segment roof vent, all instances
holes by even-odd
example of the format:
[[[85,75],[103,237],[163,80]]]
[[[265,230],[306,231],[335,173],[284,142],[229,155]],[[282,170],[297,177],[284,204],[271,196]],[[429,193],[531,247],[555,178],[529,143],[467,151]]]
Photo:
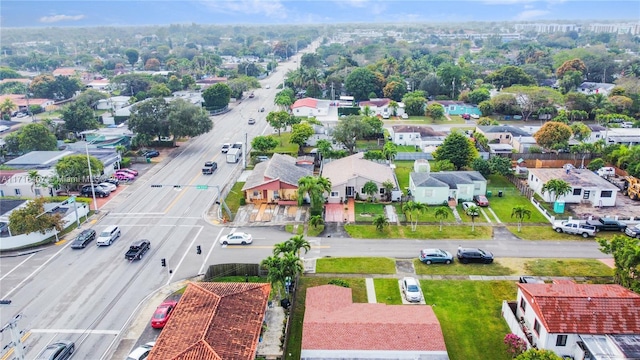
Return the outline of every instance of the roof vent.
[[[588,297],[587,300],[590,301],[591,301],[591,297]]]

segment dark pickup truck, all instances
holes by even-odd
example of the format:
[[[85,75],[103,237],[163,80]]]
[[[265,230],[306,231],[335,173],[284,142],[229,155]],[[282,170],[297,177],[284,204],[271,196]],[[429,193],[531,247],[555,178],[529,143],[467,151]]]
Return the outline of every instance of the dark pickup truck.
[[[140,240],[133,243],[128,250],[125,255],[125,259],[132,261],[135,260],[140,260],[145,252],[150,249],[150,240]]]
[[[587,221],[588,226],[589,225],[595,226],[597,231],[619,231],[624,232],[627,226],[627,225],[618,221],[604,218],[600,218],[596,220],[591,220]]]
[[[202,173],[204,174],[208,174],[209,175],[214,173],[214,172],[217,168],[217,163],[215,162],[207,161],[202,169]]]

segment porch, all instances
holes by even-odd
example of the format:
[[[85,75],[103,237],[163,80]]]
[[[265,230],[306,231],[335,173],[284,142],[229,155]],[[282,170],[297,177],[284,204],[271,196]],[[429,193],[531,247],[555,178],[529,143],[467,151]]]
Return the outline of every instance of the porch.
[[[513,301],[511,302],[507,301],[503,301],[501,313],[512,333],[523,339],[527,341],[527,348],[536,347],[536,346],[533,342],[533,336],[531,330],[531,326],[527,324],[524,318],[518,319],[516,317],[517,302]]]

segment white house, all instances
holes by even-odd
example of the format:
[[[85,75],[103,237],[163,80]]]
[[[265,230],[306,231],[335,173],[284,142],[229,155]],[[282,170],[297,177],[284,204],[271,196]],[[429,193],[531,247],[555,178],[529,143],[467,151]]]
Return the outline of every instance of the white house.
[[[348,198],[354,198],[358,193],[363,199],[369,196],[364,193],[363,188],[365,184],[370,181],[375,182],[379,190],[375,197],[377,199],[381,199],[385,194],[385,190],[382,184],[388,181],[394,185],[395,190],[398,186],[394,172],[389,165],[363,159],[364,153],[357,153],[350,156],[332,161],[324,164],[322,171],[322,176],[330,180],[332,187],[328,200],[329,203],[338,203]]]
[[[54,189],[48,184],[55,174],[55,170],[37,170],[38,178],[35,179],[36,187],[33,180],[29,177],[29,173],[24,171],[20,172],[16,171],[0,171],[0,198],[13,196],[23,198],[35,198],[41,196],[54,196]]]
[[[114,96],[107,99],[102,99],[98,101],[96,108],[99,110],[118,110],[129,105],[130,96]]]
[[[609,128],[605,133],[604,137],[606,137],[607,144],[619,144],[627,146],[632,146],[640,144],[640,128]]]
[[[587,95],[594,94],[603,94],[604,96],[608,96],[610,92],[615,86],[615,84],[607,83],[583,82],[579,87],[578,85],[577,91]]]
[[[446,137],[446,133],[437,131],[430,127],[426,126],[395,125],[394,125],[389,130],[392,142],[397,145],[407,145],[418,146],[422,148],[426,146],[440,146]]]
[[[562,168],[545,169],[533,168],[529,168],[528,185],[533,190],[547,202],[554,201],[549,192],[542,193],[542,188],[545,183],[552,179],[560,179],[570,184],[572,188],[570,193],[566,195],[557,198],[566,203],[574,203],[589,202],[594,206],[600,207],[607,206],[615,206],[616,198],[616,194],[620,189],[599,176],[593,172],[586,169],[570,169],[566,170]]]
[[[426,160],[422,159],[414,161],[414,172],[410,172],[409,189],[414,201],[429,205],[440,205],[452,199],[457,203],[459,201],[471,201],[475,195],[485,195],[486,191],[486,180],[478,171],[454,171],[430,172],[430,165]]]
[[[362,111],[365,107],[369,107],[370,110],[373,116],[381,116],[385,113],[389,115],[393,114],[393,110],[389,106],[391,99],[385,98],[373,98],[367,101],[360,101],[358,105]]]
[[[562,357],[566,356],[573,359],[609,360],[614,359],[638,359],[631,354],[638,355],[640,340],[640,295],[618,285],[580,284],[565,280],[547,284],[518,284],[517,298],[515,302],[503,301],[502,314],[512,332],[527,341],[529,347],[535,346],[540,349],[550,350]],[[632,346],[619,346],[626,344]]]
[[[305,116],[309,117],[318,116],[324,116],[328,114],[329,106],[330,101],[326,100],[320,100],[312,98],[305,98],[297,100],[291,107],[292,113],[295,116]]]

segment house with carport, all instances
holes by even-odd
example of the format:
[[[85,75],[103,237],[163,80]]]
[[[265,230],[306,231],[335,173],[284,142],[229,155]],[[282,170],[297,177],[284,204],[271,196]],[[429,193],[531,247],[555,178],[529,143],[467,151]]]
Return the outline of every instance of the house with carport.
[[[313,162],[310,167],[307,159],[302,159],[299,163],[297,159],[290,156],[274,153],[272,157],[267,161],[258,163],[248,177],[242,189],[246,202],[255,204],[276,203],[282,205],[293,205],[297,204],[298,196],[298,181],[303,177],[313,175]]]
[[[531,283],[517,284],[516,301],[503,301],[502,315],[511,331],[526,341],[528,347],[551,350],[564,359],[610,360],[640,359],[640,295],[633,292],[619,285],[609,284],[577,284],[570,280],[559,280],[552,283],[536,284]]]
[[[559,179],[568,183],[571,187],[571,192],[563,196],[559,196],[557,200],[567,203],[580,203],[587,202],[596,207],[602,207],[615,206],[617,192],[621,190],[616,186],[610,183],[595,173],[586,169],[579,169],[571,168],[567,169],[559,168],[544,169],[538,168],[528,168],[529,172],[527,182],[529,187],[537,194],[543,198],[545,202],[550,202],[553,200],[549,192],[542,193],[542,188],[545,183],[552,179]]]
[[[461,201],[472,201],[475,195],[486,195],[487,180],[478,171],[453,171],[431,172],[429,162],[423,159],[419,159],[414,162],[414,171],[410,173],[409,180],[409,190],[414,201],[429,205],[441,205],[451,200],[457,203]]]
[[[399,186],[393,170],[388,164],[376,162],[364,159],[364,153],[357,153],[346,157],[330,161],[323,164],[322,171],[322,176],[330,180],[332,188],[328,198],[328,203],[338,203],[351,198],[361,197],[366,199],[367,195],[363,191],[364,184],[372,180],[378,187],[378,192],[374,197],[378,200],[382,199],[386,194],[383,184],[386,182],[391,182],[396,190]]]
[[[431,306],[427,305],[408,306],[404,305],[390,305],[378,303],[352,303],[352,289],[334,285],[324,285],[308,288],[306,293],[305,310],[302,333],[301,360],[369,359],[386,360],[413,359],[436,360],[449,360],[443,333],[438,320]]]

